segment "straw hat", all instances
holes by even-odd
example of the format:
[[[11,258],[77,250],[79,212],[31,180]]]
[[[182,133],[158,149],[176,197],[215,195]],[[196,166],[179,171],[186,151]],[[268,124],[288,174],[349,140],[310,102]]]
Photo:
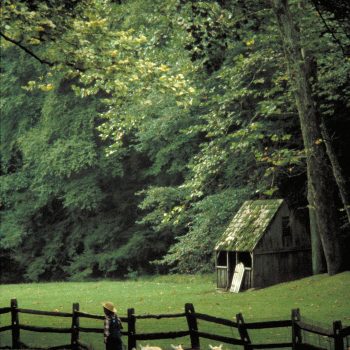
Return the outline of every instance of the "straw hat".
[[[103,302],[102,305],[104,308],[114,313],[118,312],[117,311],[113,303],[111,302]]]

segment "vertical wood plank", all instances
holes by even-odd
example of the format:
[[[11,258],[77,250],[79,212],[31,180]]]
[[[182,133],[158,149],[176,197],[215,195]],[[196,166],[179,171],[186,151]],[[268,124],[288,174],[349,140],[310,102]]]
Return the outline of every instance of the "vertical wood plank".
[[[251,263],[252,261],[251,268],[250,283],[250,288],[254,288],[255,287],[254,282],[254,264],[255,266],[254,261],[254,254],[252,251],[251,256]]]
[[[229,277],[229,253],[227,250],[226,255],[226,268],[227,266],[226,273],[226,284],[225,288],[227,291],[230,287],[229,282],[230,284]]]
[[[295,350],[299,347],[298,346],[302,343],[302,338],[301,331],[297,323],[299,320],[300,322],[300,310],[298,309],[293,309],[291,314],[292,328],[292,349]]]
[[[189,303],[185,303],[185,312],[190,334],[191,346],[192,349],[199,349],[200,347],[200,343],[198,333],[198,328],[197,321],[193,304]]]
[[[245,325],[244,319],[242,313],[238,313],[240,314],[236,314],[236,320],[238,327],[238,331],[240,335],[242,341],[244,341],[244,348],[245,350],[249,350],[250,349],[251,341],[250,337],[246,328]]]
[[[72,310],[72,325],[71,342],[71,346],[73,350],[79,350],[79,317],[77,314],[80,308],[79,303],[73,303]]]
[[[128,324],[128,350],[132,350],[134,347],[136,350],[136,341],[135,337],[136,331],[136,323],[135,312],[134,308],[130,308],[127,310]]]
[[[18,304],[17,299],[11,299],[11,316],[12,336],[12,349],[16,349],[20,348],[20,334],[19,321],[18,308]]]
[[[244,275],[245,270],[244,265],[243,263],[238,263],[235,267],[234,273],[233,275],[232,282],[230,290],[230,292],[233,292],[238,293],[240,290],[242,283]]]
[[[334,350],[341,350],[345,349],[344,344],[344,340],[342,334],[342,325],[341,321],[335,321],[333,322],[334,340]]]
[[[217,251],[215,251],[215,262],[216,278],[216,283],[218,289],[219,287],[219,282],[218,267],[218,256],[219,252]]]

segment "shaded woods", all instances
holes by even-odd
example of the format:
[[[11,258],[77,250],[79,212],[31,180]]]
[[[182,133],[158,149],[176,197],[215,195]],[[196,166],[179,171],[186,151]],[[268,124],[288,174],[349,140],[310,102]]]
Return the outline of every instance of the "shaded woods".
[[[286,1],[167,1],[129,0],[118,3],[93,0],[68,2],[16,1],[7,0],[2,3],[1,40],[1,223],[0,250],[2,282],[121,277],[134,277],[139,274],[171,271],[192,272],[212,271],[214,245],[241,204],[247,199],[284,198],[292,209],[310,228],[313,245],[314,272],[336,273],[350,267],[344,249],[349,243],[349,152],[350,146],[349,27],[344,15],[350,12],[348,2],[304,1],[290,4]]]

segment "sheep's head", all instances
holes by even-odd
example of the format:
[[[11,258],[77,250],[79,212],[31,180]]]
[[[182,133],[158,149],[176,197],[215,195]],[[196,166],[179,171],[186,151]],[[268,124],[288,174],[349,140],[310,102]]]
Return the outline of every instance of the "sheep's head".
[[[147,344],[146,346],[142,346],[142,344],[138,345],[140,346],[140,350],[162,350],[160,347],[156,346],[150,346]]]
[[[224,345],[220,344],[219,346],[213,346],[209,344],[209,348],[212,350],[222,350],[222,346]]]

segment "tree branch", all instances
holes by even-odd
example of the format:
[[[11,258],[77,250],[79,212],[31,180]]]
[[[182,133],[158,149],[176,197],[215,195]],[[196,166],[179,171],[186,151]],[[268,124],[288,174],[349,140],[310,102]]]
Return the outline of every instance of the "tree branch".
[[[55,63],[42,59],[39,57],[33,52],[26,47],[21,44],[20,42],[13,39],[4,34],[5,33],[0,32],[0,36],[4,38],[5,40],[10,42],[12,43],[21,49],[34,58],[42,64],[45,64],[50,66],[50,67],[54,66]]]
[[[53,62],[43,59],[38,56],[32,51],[20,43],[20,41],[17,41],[11,38],[4,34],[5,33],[0,32],[0,36],[4,38],[7,41],[12,43],[28,54],[32,57],[34,58],[42,64],[48,65],[48,66],[52,67],[56,65],[60,64],[60,62]],[[64,65],[71,67],[80,72],[84,72],[85,70],[84,68],[80,67],[79,68],[76,64],[69,62],[63,62]]]
[[[312,0],[312,2],[314,6],[324,25],[326,29],[331,35],[336,44],[340,47],[344,57],[348,56],[347,55],[346,51],[341,42],[337,37],[335,34],[334,30],[328,25],[325,19],[322,14],[321,10],[315,0]]]

